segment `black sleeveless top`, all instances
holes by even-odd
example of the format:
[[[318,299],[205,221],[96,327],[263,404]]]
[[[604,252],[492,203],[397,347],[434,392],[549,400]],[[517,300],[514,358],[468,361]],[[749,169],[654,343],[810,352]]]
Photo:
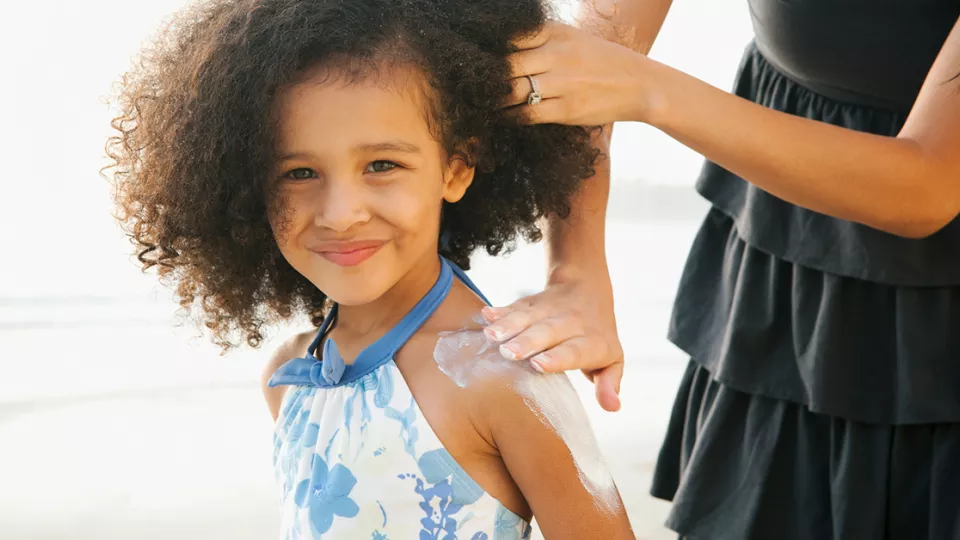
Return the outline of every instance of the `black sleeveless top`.
[[[694,242],[680,282],[668,337],[722,385],[748,394],[799,403],[811,411],[862,422],[888,424],[960,422],[960,218],[927,239],[907,239],[801,208],[767,193],[712,162],[705,163],[696,188],[714,205]],[[743,59],[734,89],[737,95],[772,109],[858,131],[896,137],[934,60],[960,13],[960,0],[749,0],[756,34]]]
[[[893,136],[898,133],[935,58],[960,13],[960,0],[750,0],[759,56],[785,83],[772,84],[761,72],[738,81],[737,93],[771,108],[862,131]],[[699,191],[719,208],[736,219],[742,236],[752,245],[788,261],[830,273],[893,285],[922,286],[960,284],[960,220],[927,239],[907,239],[851,222],[836,219],[789,204],[716,167],[707,167],[698,184]]]
[[[766,59],[786,75],[813,91],[836,100],[903,113],[909,112],[929,69],[960,13],[960,0],[749,0],[758,49]]]

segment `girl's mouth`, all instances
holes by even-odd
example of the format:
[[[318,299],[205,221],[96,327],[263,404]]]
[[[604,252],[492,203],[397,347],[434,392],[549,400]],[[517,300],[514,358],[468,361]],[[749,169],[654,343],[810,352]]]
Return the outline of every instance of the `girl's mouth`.
[[[387,242],[379,240],[366,240],[362,241],[347,241],[325,242],[307,248],[313,252],[338,265],[347,267],[358,265],[373,256]]]

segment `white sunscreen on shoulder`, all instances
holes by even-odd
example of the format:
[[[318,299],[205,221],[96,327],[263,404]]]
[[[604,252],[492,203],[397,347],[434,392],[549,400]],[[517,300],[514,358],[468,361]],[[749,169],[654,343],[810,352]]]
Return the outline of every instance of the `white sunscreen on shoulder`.
[[[613,479],[603,459],[585,411],[577,393],[565,374],[543,374],[536,371],[528,361],[513,361],[505,359],[499,352],[499,345],[488,341],[481,328],[442,333],[435,348],[434,358],[440,370],[462,388],[483,380],[493,378],[508,385],[521,397],[528,408],[565,443],[577,468],[580,481],[600,509],[612,512],[618,510],[621,504]]]

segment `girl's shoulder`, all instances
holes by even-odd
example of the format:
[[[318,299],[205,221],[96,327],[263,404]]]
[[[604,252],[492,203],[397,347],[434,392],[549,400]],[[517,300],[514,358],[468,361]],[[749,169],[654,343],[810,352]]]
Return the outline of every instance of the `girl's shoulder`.
[[[283,397],[288,387],[286,386],[269,387],[267,383],[280,366],[292,359],[303,355],[315,336],[317,329],[312,329],[299,332],[289,337],[276,348],[269,358],[262,371],[260,379],[261,387],[269,411],[274,421],[277,419]]]
[[[504,466],[493,433],[493,423],[504,408],[517,401],[504,398],[501,393],[504,387],[495,381],[504,379],[502,374],[489,378],[474,378],[469,366],[482,358],[489,350],[481,345],[482,327],[476,327],[476,323],[460,323],[460,318],[465,312],[457,310],[452,317],[431,321],[415,335],[397,355],[395,362],[415,401],[420,412],[440,443],[473,481],[512,512],[529,521],[531,512],[519,489]],[[451,311],[444,314],[438,309],[438,315],[450,315]]]
[[[432,375],[423,358],[428,354],[423,346],[408,351],[410,360],[422,366],[419,374],[408,378],[412,392],[439,439],[468,474],[486,491],[519,516],[528,519],[534,506],[539,509],[538,521],[550,523],[551,536],[578,538],[631,538],[632,534],[617,489],[605,464],[580,396],[565,373],[549,374],[537,372],[528,361],[510,361],[501,356],[498,345],[488,341],[481,326],[437,333],[433,338]],[[601,532],[600,536],[591,536],[594,528]],[[584,522],[569,520],[575,515]]]

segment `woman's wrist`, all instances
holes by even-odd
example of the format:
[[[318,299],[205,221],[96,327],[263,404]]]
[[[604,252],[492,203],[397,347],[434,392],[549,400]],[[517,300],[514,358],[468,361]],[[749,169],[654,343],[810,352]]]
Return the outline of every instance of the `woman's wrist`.
[[[587,282],[592,284],[605,291],[609,290],[612,296],[612,287],[610,281],[608,266],[605,259],[589,261],[553,261],[548,270],[547,285],[557,285]]]
[[[637,52],[629,78],[629,83],[626,89],[628,107],[624,114],[625,120],[643,123],[659,128],[666,114],[668,92],[663,91],[672,69],[644,55]]]

